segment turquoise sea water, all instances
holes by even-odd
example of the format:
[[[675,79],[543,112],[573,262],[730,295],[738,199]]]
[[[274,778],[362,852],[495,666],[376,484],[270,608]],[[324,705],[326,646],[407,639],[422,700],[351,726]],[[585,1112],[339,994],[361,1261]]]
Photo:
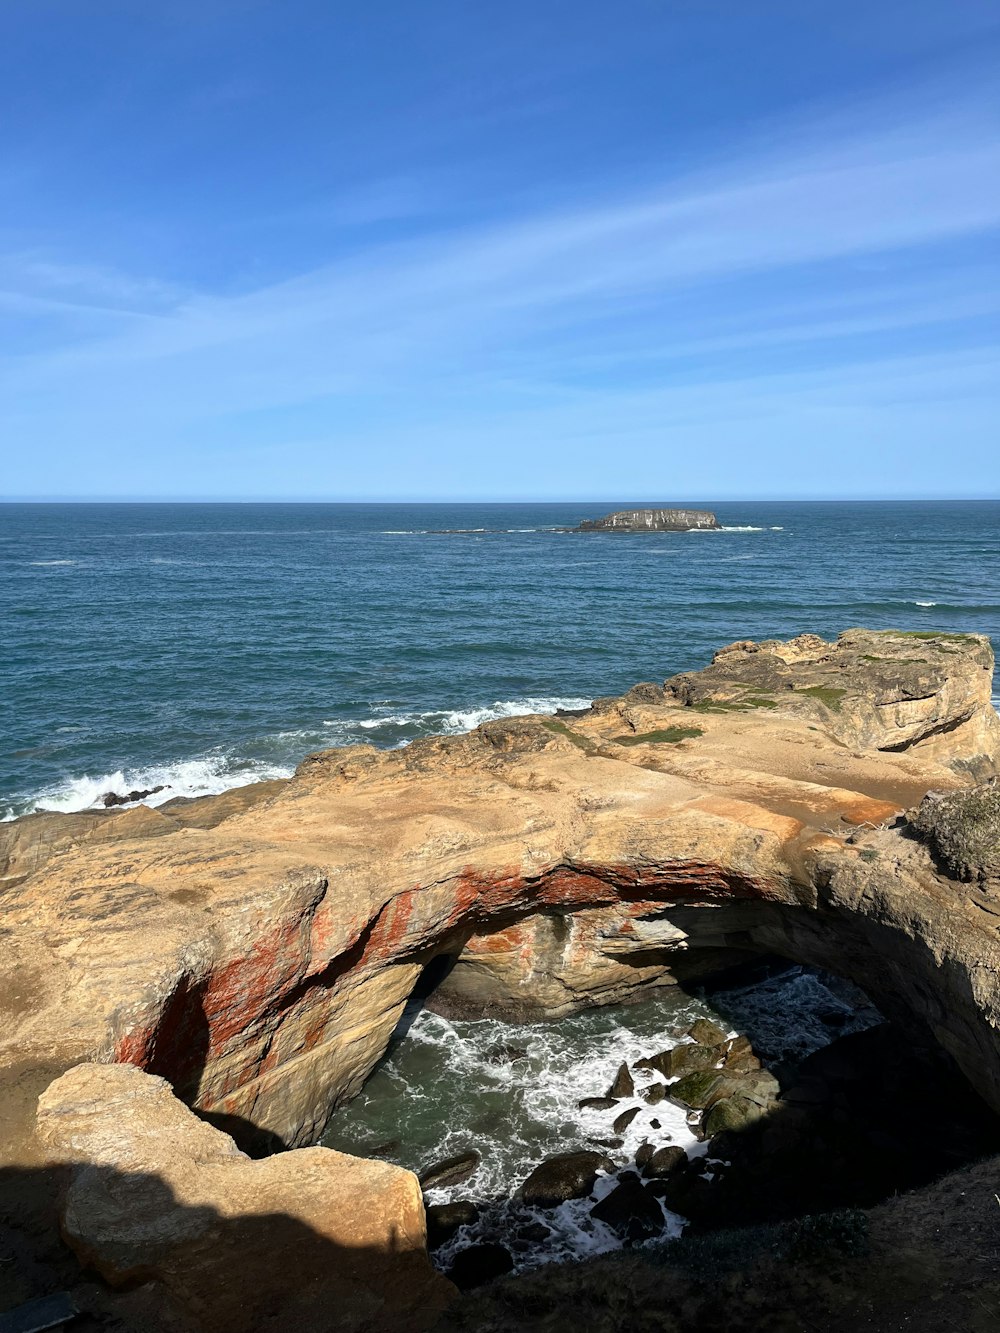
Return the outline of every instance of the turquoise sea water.
[[[169,504],[0,504],[0,817],[38,808],[84,809],[107,791],[169,784],[159,798],[219,790],[258,777],[285,774],[312,748],[363,741],[390,747],[426,733],[463,730],[490,716],[573,705],[705,663],[715,648],[736,638],[785,636],[808,630],[828,636],[853,625],[986,631],[1000,647],[1000,503],[708,503],[726,527],[723,532],[633,535],[556,533],[552,530],[635,502],[485,505]]]

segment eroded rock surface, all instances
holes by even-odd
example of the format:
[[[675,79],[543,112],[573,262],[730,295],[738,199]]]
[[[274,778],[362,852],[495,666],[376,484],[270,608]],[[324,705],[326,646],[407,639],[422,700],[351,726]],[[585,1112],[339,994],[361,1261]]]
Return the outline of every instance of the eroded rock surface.
[[[281,1213],[336,1242],[309,1182],[317,1171],[378,1191],[383,1164],[294,1154],[254,1163],[182,1109],[158,1079],[246,1143],[265,1147],[313,1144],[334,1107],[357,1092],[382,1053],[424,965],[443,954],[457,960],[434,1000],[462,1010],[551,1015],[635,997],[748,953],[779,954],[854,979],[897,1021],[917,1025],[949,1053],[982,1096],[1000,1111],[1000,943],[995,896],[979,883],[960,883],[900,819],[930,791],[955,792],[997,773],[999,721],[990,704],[992,658],[986,638],[849,632],[832,644],[808,634],[788,643],[732,644],[705,670],[599,702],[583,716],[509,719],[388,753],[362,746],[310,755],[293,779],[201,800],[73,816],[37,815],[3,827],[0,854],[6,939],[0,966],[0,1094],[7,1165],[32,1167],[76,1142],[74,1186],[88,1202],[66,1221],[108,1276],[126,1268],[97,1206],[108,1171],[156,1176],[170,1244],[189,1245],[198,1263],[217,1242],[212,1217],[261,1219],[260,1200],[275,1208],[302,1169],[302,1211]],[[157,1089],[139,1098],[148,1138],[185,1116],[177,1158],[199,1169],[176,1176],[116,1137],[95,1135],[85,1092],[98,1119],[118,1080]],[[43,1097],[43,1144],[33,1126],[36,1096],[54,1077],[84,1062]],[[417,1253],[415,1221],[405,1221],[403,1251]],[[412,1219],[402,1186],[392,1205]],[[219,1190],[198,1195],[203,1171]]]
[[[453,1295],[453,1287],[433,1271],[426,1253],[424,1211],[418,1182],[411,1172],[378,1161],[354,1159],[324,1148],[309,1148],[255,1162],[242,1154],[229,1136],[199,1119],[175,1097],[167,1083],[130,1065],[79,1065],[54,1081],[38,1102],[38,1132],[50,1160],[70,1168],[61,1214],[63,1235],[82,1260],[116,1287],[152,1279],[162,1282],[199,1327],[225,1333],[270,1329],[337,1330],[353,1333],[430,1328]]]
[[[442,953],[459,958],[438,996],[454,1005],[549,1016],[638,995],[734,953],[775,952],[853,978],[890,1011],[918,1017],[951,1052],[985,1097],[1000,1107],[995,968],[1000,962],[995,916],[943,877],[927,849],[890,826],[930,790],[955,790],[996,769],[999,722],[989,703],[992,661],[988,641],[980,636],[923,638],[851,630],[833,645],[808,635],[787,644],[734,645],[705,671],[634,691],[573,718],[533,717],[488,723],[466,736],[425,740],[393,753],[362,746],[311,755],[292,780],[199,801],[88,816],[35,816],[5,827],[7,941],[0,972],[3,1066],[9,1071],[98,1060],[127,1062],[167,1078],[184,1100],[289,1147],[314,1142],[334,1106],[355,1094],[378,1059],[424,964]]]

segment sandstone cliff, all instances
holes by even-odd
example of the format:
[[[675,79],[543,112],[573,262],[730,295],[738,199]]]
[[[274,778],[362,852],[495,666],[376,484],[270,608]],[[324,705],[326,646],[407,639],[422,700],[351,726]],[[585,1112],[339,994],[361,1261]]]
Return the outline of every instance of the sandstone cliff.
[[[762,950],[824,967],[859,982],[889,1014],[925,1028],[951,1055],[985,1099],[1000,1111],[999,904],[991,877],[953,881],[935,850],[913,836],[901,817],[931,790],[954,791],[997,772],[1000,724],[990,704],[993,656],[983,636],[879,634],[856,630],[829,644],[810,635],[787,643],[732,644],[705,670],[599,702],[582,716],[522,718],[487,724],[467,736],[427,740],[390,753],[362,746],[309,756],[291,781],[159,808],[33,817],[5,827],[0,850],[7,940],[0,968],[4,1109],[9,1163],[30,1167],[65,1152],[65,1140],[33,1132],[34,1100],[54,1077],[80,1063],[131,1064],[159,1078],[246,1145],[311,1145],[334,1106],[356,1093],[381,1054],[423,966],[443,954],[457,960],[439,996],[442,1003],[546,1015],[629,997],[672,982],[701,959]],[[44,1099],[46,1116],[62,1116],[63,1080]],[[343,1179],[371,1165],[341,1158]]]

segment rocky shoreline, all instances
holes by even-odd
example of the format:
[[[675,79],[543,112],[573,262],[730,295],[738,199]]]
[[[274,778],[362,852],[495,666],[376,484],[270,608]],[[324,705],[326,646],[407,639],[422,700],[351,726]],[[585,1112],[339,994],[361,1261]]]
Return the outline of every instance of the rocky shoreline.
[[[994,844],[1000,723],[990,704],[993,658],[984,637],[853,631],[838,639],[732,644],[704,671],[640,686],[577,717],[511,719],[389,753],[361,746],[309,757],[293,779],[191,802],[18,820],[0,832],[7,946],[0,968],[0,996],[8,1019],[0,1043],[7,1182],[21,1204],[5,1210],[15,1234],[46,1235],[48,1200],[59,1194],[62,1232],[84,1263],[111,1284],[146,1285],[190,1327],[263,1327],[293,1310],[295,1327],[322,1329],[333,1300],[345,1329],[428,1329],[455,1295],[427,1260],[420,1187],[411,1172],[310,1146],[334,1107],[354,1096],[383,1052],[420,972],[436,957],[452,963],[434,998],[457,1009],[541,1017],[643,997],[760,955],[786,957],[855,981],[912,1042],[943,1051],[993,1111],[1000,1111],[1000,950]],[[719,1129],[752,1140],[765,1084],[746,1049],[689,1040],[713,1065],[684,1072],[691,1111],[743,1123]],[[653,1194],[644,1161],[625,1184],[633,1212]],[[668,1190],[699,1195],[685,1171]],[[36,1212],[26,1224],[17,1215],[33,1191]]]

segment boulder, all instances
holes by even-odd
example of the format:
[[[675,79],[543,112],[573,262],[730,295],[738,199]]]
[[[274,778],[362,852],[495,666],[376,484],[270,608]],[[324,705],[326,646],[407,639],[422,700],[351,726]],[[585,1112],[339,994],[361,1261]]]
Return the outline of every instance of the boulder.
[[[712,1138],[721,1133],[728,1131],[739,1132],[760,1120],[763,1114],[761,1106],[745,1097],[735,1096],[718,1101],[706,1111],[703,1121],[703,1130],[705,1138]]]
[[[639,1242],[649,1239],[662,1231],[664,1224],[663,1212],[654,1194],[648,1191],[635,1173],[623,1173],[617,1186],[590,1210],[593,1218],[604,1223],[623,1240],[629,1242]]]
[[[643,1171],[645,1176],[651,1179],[668,1177],[686,1165],[688,1159],[683,1148],[673,1145],[662,1147],[655,1151],[644,1165]]]
[[[638,1114],[640,1108],[634,1107],[625,1111],[614,1120],[612,1127],[614,1134],[618,1135],[623,1134],[628,1127]]]
[[[613,1163],[605,1154],[595,1151],[581,1150],[548,1158],[533,1170],[517,1192],[520,1198],[528,1205],[544,1207],[555,1207],[569,1199],[585,1197],[591,1193],[600,1170],[613,1170]]]
[[[608,1092],[608,1098],[622,1099],[634,1096],[634,1082],[627,1065],[623,1061]]]
[[[643,1090],[641,1094],[642,1098],[650,1105],[657,1105],[663,1101],[667,1095],[667,1089],[665,1085],[660,1083],[655,1083]]]
[[[721,1026],[705,1018],[698,1018],[687,1031],[693,1041],[703,1046],[716,1047],[724,1044],[727,1040],[727,1033]]]
[[[426,1209],[427,1243],[430,1250],[438,1248],[453,1237],[462,1226],[473,1226],[479,1218],[479,1207],[471,1201],[454,1201],[448,1203],[428,1205]]]
[[[578,1105],[578,1109],[606,1110],[613,1109],[618,1103],[618,1099],[615,1097],[590,1097],[579,1100]]]
[[[707,1070],[686,1075],[668,1089],[670,1100],[683,1107],[699,1110],[709,1107],[716,1101],[731,1093],[739,1090],[737,1083],[719,1071]]]
[[[315,1333],[330,1330],[330,1310],[337,1310],[338,1332],[371,1333],[383,1329],[406,1333],[431,1326],[451,1299],[453,1288],[432,1269],[426,1252],[424,1210],[416,1176],[401,1168],[320,1148],[300,1149],[254,1161],[242,1154],[229,1136],[197,1117],[175,1097],[167,1082],[129,1065],[78,1065],[53,1082],[38,1100],[37,1134],[52,1163],[66,1164],[66,1186],[61,1206],[62,1235],[81,1260],[115,1287],[154,1280],[162,1283],[199,1328],[216,1333],[240,1333],[265,1326],[277,1308],[285,1327]]]
[[[463,1183],[473,1175],[481,1160],[481,1154],[473,1149],[447,1159],[440,1160],[423,1169],[417,1176],[422,1189],[443,1188]]]
[[[509,1250],[497,1243],[482,1243],[460,1250],[449,1269],[449,1279],[461,1290],[468,1290],[484,1284],[513,1270],[514,1262]]]

